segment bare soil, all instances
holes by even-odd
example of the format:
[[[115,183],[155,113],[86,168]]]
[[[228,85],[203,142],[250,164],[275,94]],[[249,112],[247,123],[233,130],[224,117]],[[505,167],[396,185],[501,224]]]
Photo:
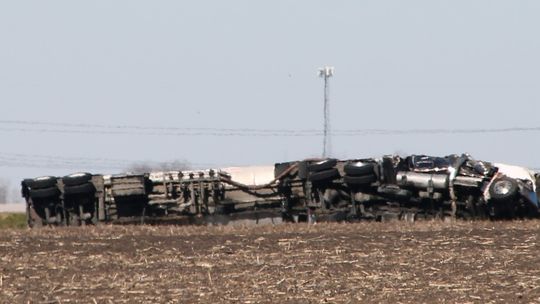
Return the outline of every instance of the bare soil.
[[[387,303],[521,303],[540,302],[540,247],[538,241],[540,221],[512,222],[455,222],[328,224],[319,224],[309,227],[304,224],[272,226],[241,227],[102,226],[98,227],[0,231],[0,303],[271,303],[351,303],[364,302]]]

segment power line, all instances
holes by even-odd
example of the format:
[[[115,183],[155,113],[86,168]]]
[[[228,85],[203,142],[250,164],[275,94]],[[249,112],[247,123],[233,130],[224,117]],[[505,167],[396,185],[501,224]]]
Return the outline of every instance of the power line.
[[[241,128],[237,129],[199,128],[157,127],[131,126],[126,125],[110,126],[106,125],[61,123],[30,121],[12,121],[0,120],[0,125],[13,125],[16,127],[4,127],[0,126],[0,132],[45,133],[74,134],[119,135],[167,136],[208,136],[231,137],[239,136],[248,137],[311,137],[324,135],[324,130],[306,129],[277,129],[273,130],[269,129],[257,129]],[[536,132],[540,131],[540,127],[507,127],[505,128],[470,128],[456,129],[452,128],[442,129],[356,129],[335,130],[327,133],[330,135],[340,136],[396,135],[464,134],[506,133],[517,132]],[[21,125],[27,127],[19,127]]]
[[[187,131],[183,132],[156,132],[124,131],[94,130],[88,129],[89,130],[65,129],[45,129],[41,128],[37,129],[27,128],[10,128],[0,127],[0,131],[5,132],[39,133],[50,133],[73,134],[85,134],[108,135],[132,135],[155,136],[207,136],[230,137],[246,136],[257,137],[286,137],[309,136],[320,136],[323,132],[303,133],[296,133],[292,130],[288,132],[283,131],[283,133],[279,132],[270,133],[268,132],[246,132],[242,131],[232,132],[223,132],[213,131],[201,132],[203,131],[195,132],[191,132]]]
[[[226,133],[230,132],[235,133],[249,132],[258,133],[288,133],[292,132],[309,133],[317,133],[321,132],[320,130],[310,129],[299,130],[291,129],[264,129],[242,128],[223,128],[201,127],[192,127],[156,126],[124,125],[111,125],[95,124],[75,123],[53,122],[19,120],[18,120],[0,120],[0,124],[9,125],[25,125],[33,127],[38,126],[73,128],[86,130],[91,129],[128,130],[147,131],[177,131],[181,134],[195,132],[207,132]],[[117,131],[121,134],[122,131]]]
[[[209,131],[157,132],[146,132],[154,129],[153,127],[147,128],[142,128],[138,131],[134,130],[94,129],[84,129],[68,128],[56,129],[9,127],[0,127],[0,131],[5,132],[44,133],[83,134],[110,135],[129,135],[131,134],[149,136],[223,136],[227,137],[242,136],[292,137],[302,137],[319,136],[324,135],[324,132],[319,130],[271,130],[239,129],[228,129],[236,131],[226,131],[226,128],[219,131]],[[369,129],[347,130],[334,130],[328,134],[336,136],[356,136],[379,135],[411,135],[416,134],[420,135],[439,134],[472,134],[495,133],[528,132],[536,132],[540,131],[540,127],[510,127],[506,128],[479,128],[457,129]],[[169,128],[162,128],[166,130]]]
[[[96,165],[88,166],[84,166],[73,164],[50,163],[46,162],[39,163],[37,162],[21,162],[0,160],[0,167],[25,168],[35,168],[58,169],[71,169],[74,171],[88,170],[93,169],[89,171],[98,170],[124,170],[127,168],[116,166],[100,166]]]
[[[131,166],[140,164],[158,168],[164,165],[174,165],[176,162],[181,163],[185,162],[189,167],[204,168],[220,167],[215,164],[209,163],[194,163],[180,160],[168,161],[129,160],[125,159],[93,158],[85,157],[70,157],[34,154],[6,153],[0,152],[0,167],[49,168],[75,169],[118,170],[126,170]]]

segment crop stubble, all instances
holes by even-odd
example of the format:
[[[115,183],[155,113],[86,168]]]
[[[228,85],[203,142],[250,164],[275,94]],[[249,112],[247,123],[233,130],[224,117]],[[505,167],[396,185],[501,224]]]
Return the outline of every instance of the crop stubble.
[[[395,303],[442,302],[456,303],[521,302],[540,302],[540,255],[537,237],[540,230],[540,221],[511,222],[420,222],[412,224],[395,223],[324,224],[309,226],[303,224],[272,226],[241,227],[110,226],[29,230],[3,230],[0,236],[0,303],[155,303],[218,302],[251,303],[269,302],[280,303],[349,303],[362,302]]]

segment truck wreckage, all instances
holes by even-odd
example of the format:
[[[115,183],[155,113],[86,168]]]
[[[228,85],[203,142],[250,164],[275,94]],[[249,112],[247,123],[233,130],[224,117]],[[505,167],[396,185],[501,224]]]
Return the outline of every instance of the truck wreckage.
[[[339,221],[399,219],[409,221],[446,217],[468,219],[505,219],[538,217],[540,213],[539,198],[536,188],[540,181],[539,175],[525,168],[476,160],[467,154],[438,157],[415,155],[404,157],[391,155],[380,158],[343,160],[331,159],[310,159],[276,164],[272,166],[246,167],[185,171],[150,172],[143,174],[95,175],[88,173],[78,173],[62,177],[45,176],[22,181],[22,196],[26,199],[28,226],[33,227],[48,225],[74,226],[112,222],[124,222],[212,224],[226,224],[232,221],[309,221],[328,220]]]

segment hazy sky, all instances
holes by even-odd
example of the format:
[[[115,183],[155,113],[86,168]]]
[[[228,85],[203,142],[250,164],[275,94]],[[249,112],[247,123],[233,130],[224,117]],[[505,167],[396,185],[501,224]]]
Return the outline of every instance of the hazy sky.
[[[395,129],[474,129],[540,126],[540,1],[314,1],[14,1],[0,0],[0,176],[9,179],[13,186],[22,178],[49,174],[60,175],[83,170],[99,173],[115,172],[133,160],[164,161],[184,159],[198,165],[265,164],[319,155],[322,150],[322,136],[204,136],[146,134],[146,127],[241,129],[322,129],[323,82],[316,74],[317,68],[327,64],[335,66],[336,72],[331,81],[331,125],[334,130]],[[540,167],[538,130],[502,133],[414,134],[336,136],[332,138],[334,156],[345,158],[374,156],[398,152],[440,155],[467,152],[481,159]],[[94,132],[97,126],[81,127],[28,124],[36,122],[78,124],[142,126],[141,132],[131,128],[126,133]]]

